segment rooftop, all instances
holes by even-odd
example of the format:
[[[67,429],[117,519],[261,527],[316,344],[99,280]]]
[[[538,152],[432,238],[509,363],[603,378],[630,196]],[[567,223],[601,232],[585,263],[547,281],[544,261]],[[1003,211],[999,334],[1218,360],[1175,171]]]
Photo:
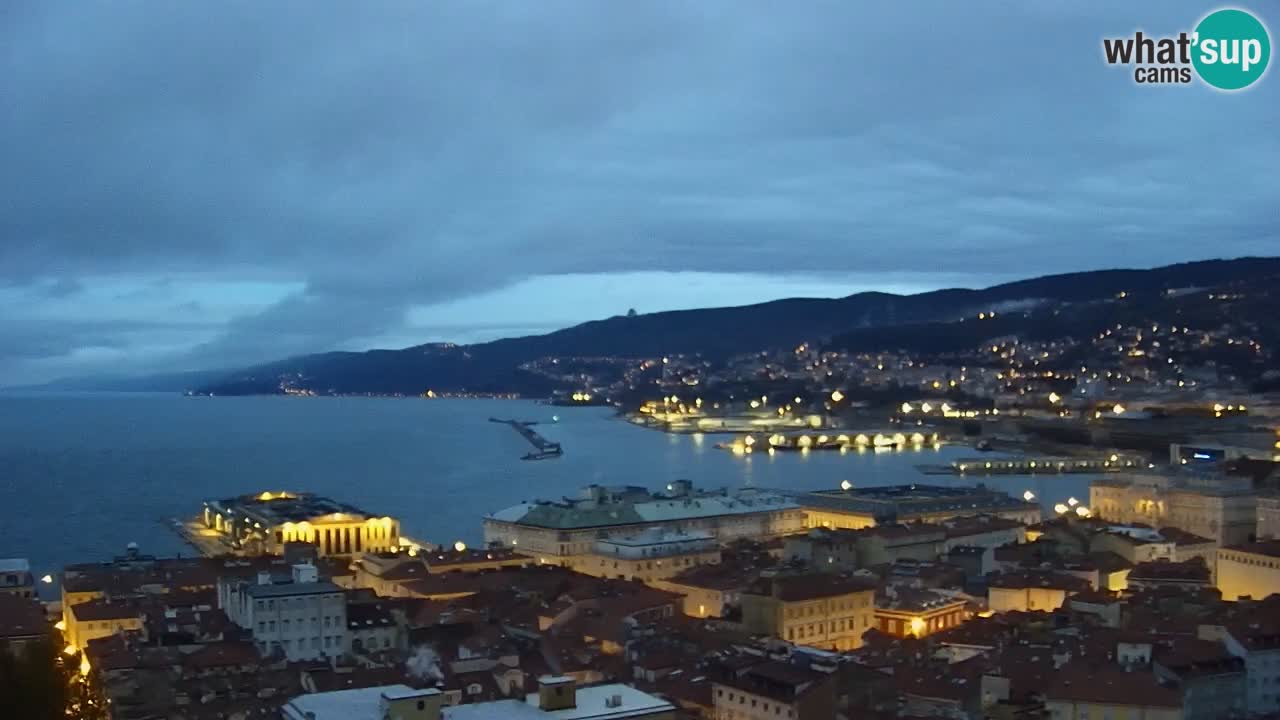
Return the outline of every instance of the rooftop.
[[[679,521],[703,518],[771,512],[800,508],[795,502],[781,494],[747,489],[732,493],[698,493],[679,497],[653,496],[647,500],[636,500],[631,497],[594,499],[567,499],[558,502],[544,501],[526,502],[491,513],[485,519],[551,529],[576,529]]]
[[[771,595],[785,602],[798,602],[845,595],[860,592],[874,592],[877,582],[872,578],[848,577],[827,573],[810,573],[803,574],[760,578],[747,589],[746,593],[757,595]]]
[[[382,714],[380,707],[383,695],[390,697],[412,696],[423,693],[438,693],[438,690],[416,690],[406,685],[399,684],[386,686],[353,689],[303,695],[294,698],[281,708],[282,715],[289,720],[381,720]]]
[[[994,511],[1018,509],[1037,510],[1039,506],[980,484],[975,487],[955,487],[919,484],[815,491],[798,496],[797,500],[802,506],[851,513],[869,514],[878,519],[909,519],[914,516],[943,512],[971,515]]]
[[[0,573],[30,573],[30,566],[28,560],[24,558],[0,558]]]
[[[576,691],[576,707],[562,710],[542,711],[539,717],[554,718],[561,720],[586,720],[598,718],[620,719],[655,714],[665,710],[674,711],[674,707],[666,701],[638,690],[628,685],[617,683],[611,684],[580,687]],[[535,693],[526,696],[526,703],[535,707],[539,696]],[[620,705],[610,706],[610,699],[616,696],[620,701]]]
[[[255,495],[246,495],[205,502],[205,506],[212,510],[234,515],[239,514],[270,527],[289,522],[313,521],[332,515],[353,516],[355,520],[374,516],[354,506],[310,493],[281,492],[265,492]]]
[[[0,593],[0,638],[14,638],[48,634],[50,629],[43,606],[36,600]]]
[[[1266,540],[1227,546],[1222,549],[1225,550],[1280,558],[1280,540]]]
[[[1117,667],[1090,667],[1082,664],[1064,666],[1055,674],[1053,682],[1046,694],[1046,701],[1084,702],[1137,707],[1182,708],[1182,699],[1180,691],[1159,684],[1154,675],[1144,672],[1126,672]]]
[[[290,597],[291,596],[341,592],[341,588],[329,581],[312,582],[251,585],[246,588],[246,592],[250,597],[261,598]]]

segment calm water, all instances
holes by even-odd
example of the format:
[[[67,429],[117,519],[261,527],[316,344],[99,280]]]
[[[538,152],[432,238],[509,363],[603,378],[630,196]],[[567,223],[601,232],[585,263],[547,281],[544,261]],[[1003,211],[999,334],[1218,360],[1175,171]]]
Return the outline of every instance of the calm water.
[[[146,552],[167,554],[191,552],[164,524],[165,519],[195,514],[202,499],[269,490],[310,490],[350,502],[371,511],[399,516],[408,535],[432,542],[479,541],[482,514],[522,500],[573,495],[588,483],[660,486],[673,479],[688,478],[703,487],[751,485],[802,489],[835,488],[846,478],[860,487],[914,482],[968,484],[947,476],[924,477],[913,467],[976,454],[964,445],[917,452],[780,454],[739,457],[713,447],[716,438],[668,435],[631,426],[603,408],[553,408],[524,401],[488,401],[332,398],[187,398],[171,395],[105,394],[0,396],[0,556],[28,557],[40,575],[70,562],[109,558],[132,540]],[[986,483],[1019,494],[1029,487],[1049,506],[1070,496],[1088,497],[1086,476],[987,478]],[[486,421],[491,416],[547,420],[557,413],[561,422],[539,428],[550,439],[564,443],[563,458],[532,462],[518,459],[530,448],[512,429]]]

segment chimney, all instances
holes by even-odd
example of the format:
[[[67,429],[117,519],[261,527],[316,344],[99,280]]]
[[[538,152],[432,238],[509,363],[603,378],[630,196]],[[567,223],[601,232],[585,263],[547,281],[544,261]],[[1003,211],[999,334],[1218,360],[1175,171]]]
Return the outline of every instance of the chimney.
[[[381,718],[385,720],[442,720],[443,692],[436,688],[416,689],[401,685],[390,687],[382,691],[380,699]]]
[[[257,575],[257,585],[268,585],[272,584],[272,576],[270,572],[266,570],[260,570]]]
[[[313,583],[318,581],[318,570],[313,564],[307,563],[297,564],[292,566],[292,579],[294,583]]]
[[[538,708],[546,712],[576,708],[576,685],[573,677],[559,676],[543,676],[538,678]]]

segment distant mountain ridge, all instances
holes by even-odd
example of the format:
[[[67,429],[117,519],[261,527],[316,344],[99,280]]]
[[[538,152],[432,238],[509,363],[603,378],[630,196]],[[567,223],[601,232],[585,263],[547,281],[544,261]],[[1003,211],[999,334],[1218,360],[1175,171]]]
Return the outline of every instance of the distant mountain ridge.
[[[742,306],[672,311],[591,321],[542,335],[508,338],[472,345],[436,343],[402,349],[323,353],[292,358],[225,373],[219,379],[203,379],[191,389],[214,394],[265,394],[282,392],[282,383],[323,393],[417,394],[424,391],[517,392],[533,395],[548,394],[556,387],[547,378],[520,371],[519,365],[544,357],[593,356],[648,358],[695,352],[710,358],[795,345],[808,341],[849,348],[896,347],[929,341],[920,335],[951,337],[953,343],[969,342],[972,332],[955,324],[963,318],[1014,304],[1027,307],[1068,304],[1111,299],[1121,292],[1148,293],[1191,287],[1210,287],[1236,281],[1280,278],[1280,258],[1242,258],[1191,262],[1144,270],[1118,269],[1051,275],[978,289],[946,289],[912,295],[866,292],[835,299],[794,298]]]

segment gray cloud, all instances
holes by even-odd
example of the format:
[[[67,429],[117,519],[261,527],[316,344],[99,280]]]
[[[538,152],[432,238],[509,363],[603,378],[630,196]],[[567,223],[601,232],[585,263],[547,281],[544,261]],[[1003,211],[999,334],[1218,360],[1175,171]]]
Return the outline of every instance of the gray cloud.
[[[798,8],[756,3],[380,3],[56,4],[30,1],[4,4],[0,26],[0,285],[33,309],[24,328],[0,318],[0,334],[23,345],[24,358],[55,357],[85,346],[85,328],[60,313],[43,318],[38,293],[73,301],[92,280],[129,277],[124,302],[154,297],[157,325],[173,330],[147,346],[196,346],[170,361],[188,366],[248,361],[330,348],[404,331],[407,309],[559,274],[678,270],[730,273],[948,272],[982,284],[990,276],[1274,252],[1279,105],[1275,77],[1245,93],[1225,95],[1199,87],[1141,88],[1099,58],[1102,35],[1186,29],[1204,12],[1198,2],[1117,8],[1113,3],[967,5],[937,1],[902,8],[819,1]],[[217,283],[274,282],[288,291],[220,318],[203,317],[204,300],[167,301],[176,277],[195,273]],[[94,342],[142,353],[134,328],[107,313],[95,324]],[[474,322],[501,328],[501,307]],[[201,315],[195,330],[180,320]]]

